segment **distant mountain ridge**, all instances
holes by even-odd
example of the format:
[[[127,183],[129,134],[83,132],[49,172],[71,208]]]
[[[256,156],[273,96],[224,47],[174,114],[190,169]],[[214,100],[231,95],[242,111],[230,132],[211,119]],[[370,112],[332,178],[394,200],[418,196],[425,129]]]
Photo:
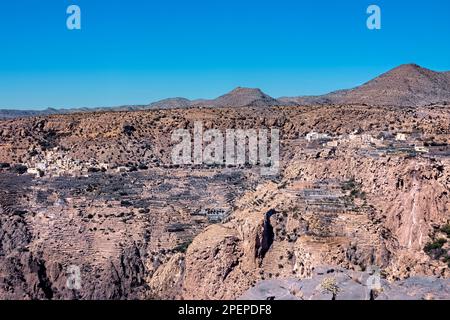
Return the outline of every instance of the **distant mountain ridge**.
[[[261,107],[275,106],[280,105],[280,102],[264,93],[259,89],[237,87],[237,88],[228,93],[217,98],[212,100],[206,100],[199,103],[195,103],[192,105],[196,105],[208,107],[227,107],[231,106],[236,107],[244,107],[248,106]]]
[[[341,90],[318,96],[306,96],[273,98],[256,88],[246,88],[238,87],[230,92],[215,99],[205,99],[191,100],[181,97],[165,99],[145,105],[135,105],[106,108],[48,109],[39,111],[33,110],[0,110],[0,119],[11,119],[20,117],[39,116],[80,112],[111,111],[123,111],[184,108],[195,107],[265,107],[293,105],[334,104],[362,104],[378,106],[421,106],[436,103],[450,103],[450,71],[444,72],[438,72],[423,68],[415,64],[406,64],[395,68],[364,84],[353,89]]]
[[[191,103],[192,102],[188,99],[184,98],[177,97],[179,98],[171,98],[152,103],[146,107],[151,108],[162,109],[179,108],[183,108],[190,107]]]

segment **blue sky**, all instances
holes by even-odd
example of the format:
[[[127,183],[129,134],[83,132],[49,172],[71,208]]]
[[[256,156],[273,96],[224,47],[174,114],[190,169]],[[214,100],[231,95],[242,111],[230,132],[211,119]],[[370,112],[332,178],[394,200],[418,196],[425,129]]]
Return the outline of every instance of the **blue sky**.
[[[414,62],[428,68],[441,71],[450,70],[450,0],[415,1],[411,0],[318,0],[314,1],[286,0],[157,0],[16,0],[2,1],[0,8],[0,108],[89,107],[147,103],[168,97],[179,96],[190,98],[213,98],[238,86],[258,87],[273,97],[317,94],[358,85],[399,64]],[[82,11],[82,31],[69,31],[66,27],[66,8],[71,4],[78,4]],[[372,32],[366,28],[366,9],[371,4],[380,5],[382,12],[382,30]]]

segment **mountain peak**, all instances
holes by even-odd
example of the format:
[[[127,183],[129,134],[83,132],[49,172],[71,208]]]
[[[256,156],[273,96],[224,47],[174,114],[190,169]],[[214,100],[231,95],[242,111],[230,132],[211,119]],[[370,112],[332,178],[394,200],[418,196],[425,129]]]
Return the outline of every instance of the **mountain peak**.
[[[409,63],[398,66],[356,88],[336,91],[325,95],[308,97],[283,98],[279,100],[286,103],[296,103],[301,105],[320,104],[359,104],[385,106],[420,106],[450,101],[450,72],[437,72],[420,66],[414,63]]]
[[[401,65],[362,85],[351,90],[345,91],[341,94],[335,97],[338,103],[359,103],[371,105],[415,106],[424,105],[446,101],[450,101],[450,80],[447,74],[443,72],[437,72],[412,63]]]
[[[239,86],[237,87],[228,93],[229,94],[253,94],[264,95],[264,93],[258,88],[253,88],[241,87]]]
[[[414,75],[418,73],[434,73],[434,71],[424,68],[417,64],[411,63],[409,64],[404,64],[397,67],[385,73],[385,75],[393,74],[398,73],[403,75],[407,75],[409,74]]]
[[[407,64],[403,64],[393,69],[425,69],[420,66],[420,65],[413,63],[409,63]]]
[[[279,105],[279,102],[275,99],[269,96],[257,88],[253,88],[237,87],[230,92],[217,98],[212,101],[214,106],[224,106],[222,107],[233,106],[239,107],[248,106],[272,106]]]

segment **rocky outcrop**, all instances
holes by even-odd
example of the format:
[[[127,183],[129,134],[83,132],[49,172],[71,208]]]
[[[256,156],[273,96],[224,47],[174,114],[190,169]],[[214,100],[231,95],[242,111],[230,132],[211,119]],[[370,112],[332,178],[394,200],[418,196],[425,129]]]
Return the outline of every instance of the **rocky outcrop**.
[[[244,300],[446,300],[450,299],[450,279],[439,279],[428,277],[413,277],[402,281],[398,281],[391,283],[381,278],[379,274],[350,271],[337,267],[320,267],[315,270],[311,278],[303,279],[277,279],[261,281],[238,298]]]
[[[182,296],[182,291],[185,266],[185,257],[183,253],[178,253],[172,256],[168,262],[162,265],[149,277],[148,284],[150,288],[150,299],[180,299]]]
[[[240,286],[242,291],[249,284],[247,280],[241,263],[244,253],[243,242],[236,232],[227,228],[216,225],[211,227],[203,233],[197,237],[189,247],[185,257],[186,261],[186,268],[183,283],[183,298],[188,299],[226,299],[232,297]]]

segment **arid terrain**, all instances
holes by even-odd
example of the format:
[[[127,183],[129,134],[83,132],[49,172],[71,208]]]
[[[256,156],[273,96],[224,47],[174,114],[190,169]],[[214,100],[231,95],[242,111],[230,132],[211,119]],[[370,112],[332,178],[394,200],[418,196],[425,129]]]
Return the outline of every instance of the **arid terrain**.
[[[240,106],[242,90],[253,95],[256,91],[240,88],[214,108],[198,106],[146,110],[85,112],[28,117],[0,121],[0,299],[7,299],[294,299],[390,299],[401,298],[428,299],[449,298],[450,256],[450,109],[445,101],[418,105],[346,104],[277,105],[266,95],[261,103]],[[171,160],[171,133],[176,129],[192,129],[199,120],[206,129],[232,129],[275,128],[280,130],[280,169],[277,176],[263,176],[256,165],[172,165]],[[378,268],[382,283],[381,290],[367,290],[365,280]],[[80,267],[81,286],[75,289],[67,284],[70,266]],[[449,83],[439,78],[439,100],[450,92]]]

